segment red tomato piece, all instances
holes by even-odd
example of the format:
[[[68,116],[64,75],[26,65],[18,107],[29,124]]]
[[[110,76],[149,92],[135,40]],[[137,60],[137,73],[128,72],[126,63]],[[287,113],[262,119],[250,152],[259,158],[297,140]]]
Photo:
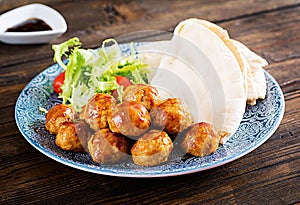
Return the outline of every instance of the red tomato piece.
[[[127,77],[121,76],[115,76],[116,78],[117,83],[122,86],[124,87],[125,90],[129,85],[132,85],[132,83]]]
[[[61,87],[64,83],[65,77],[65,71],[64,71],[58,75],[55,79],[53,85],[54,91],[59,94],[62,92]]]
[[[123,86],[124,90],[130,85],[132,85],[132,83],[127,77],[121,76],[114,76],[116,77],[116,81],[119,85]],[[112,95],[116,98],[118,98],[118,94],[117,90],[113,90],[112,93]]]
[[[118,98],[118,94],[117,90],[112,90],[112,96],[116,98],[117,100]]]

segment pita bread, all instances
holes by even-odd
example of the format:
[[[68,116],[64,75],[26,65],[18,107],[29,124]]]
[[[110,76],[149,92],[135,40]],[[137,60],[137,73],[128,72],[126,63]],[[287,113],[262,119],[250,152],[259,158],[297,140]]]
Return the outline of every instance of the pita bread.
[[[248,85],[247,83],[248,88],[247,91],[247,101],[246,99],[247,104],[254,105],[255,105],[256,101],[257,98],[258,100],[258,95],[256,91],[256,87],[254,81],[250,67],[249,63],[248,66],[249,64],[249,69],[247,71],[247,79]]]
[[[233,42],[232,41],[227,31],[221,27],[211,22],[205,20],[193,18],[190,20],[196,23],[198,23],[204,26],[209,29],[221,38],[225,44],[231,51],[234,55],[239,64],[243,77],[244,81],[244,88],[246,93],[247,93],[248,85],[247,75],[249,67],[249,64]]]
[[[248,72],[248,77],[252,79],[251,80],[248,84],[248,92],[247,103],[251,105],[255,105],[257,99],[264,99],[266,95],[266,81],[263,69],[263,67],[268,65],[268,62],[264,59],[255,53],[253,52],[243,44],[241,42],[234,40],[232,40],[232,41],[247,61],[250,67],[250,72]]]
[[[221,27],[208,21],[194,18],[190,20],[200,23],[208,28],[221,38],[224,42],[230,49],[233,53],[238,61],[244,78],[244,83],[245,89],[247,93],[247,104],[255,105],[257,99],[264,99],[266,94],[266,83],[262,67],[268,65],[267,61],[262,58],[253,52],[244,45],[236,40],[230,39],[228,32]]]
[[[196,19],[187,19],[178,24],[175,29],[174,34],[183,38],[195,44],[209,59],[213,65],[220,79],[221,85],[215,85],[213,88],[215,90],[220,89],[220,86],[223,88],[224,94],[224,105],[221,111],[225,116],[222,124],[212,122],[218,130],[229,133],[229,135],[222,137],[220,143],[225,143],[230,135],[236,131],[243,117],[243,114],[245,110],[246,88],[242,70],[237,59],[231,50],[226,44],[223,39],[229,39],[228,33],[224,29],[220,29],[204,21]],[[210,96],[215,94],[210,92]],[[212,109],[218,109],[220,108],[214,107]]]

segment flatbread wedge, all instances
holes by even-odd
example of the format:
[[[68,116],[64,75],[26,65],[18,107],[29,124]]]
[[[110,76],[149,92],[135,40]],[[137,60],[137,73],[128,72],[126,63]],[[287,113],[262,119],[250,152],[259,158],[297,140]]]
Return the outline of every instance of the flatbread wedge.
[[[231,40],[236,46],[243,56],[244,56],[248,63],[250,67],[249,78],[252,78],[251,82],[248,86],[248,92],[247,103],[251,105],[255,105],[257,99],[264,99],[266,95],[266,81],[263,69],[263,67],[268,65],[268,62],[264,59],[252,51],[250,49],[240,42],[235,40]]]
[[[220,143],[224,144],[228,139],[237,129],[243,117],[243,114],[245,110],[247,90],[246,83],[244,79],[246,70],[246,67],[241,69],[240,65],[236,57],[229,47],[225,43],[229,38],[228,34],[225,30],[217,28],[206,22],[194,18],[192,19],[188,19],[181,22],[175,28],[174,34],[191,42],[198,47],[201,51],[207,55],[214,67],[220,79],[221,85],[214,85],[214,89],[223,89],[224,93],[224,105],[220,107],[215,107],[213,108],[221,111],[225,115],[224,120],[220,125],[220,121],[216,120],[217,123],[213,122],[217,129],[227,134],[221,137]],[[215,94],[210,92],[211,96]]]
[[[251,105],[255,105],[257,99],[264,99],[266,94],[266,83],[263,71],[264,66],[268,65],[267,61],[259,56],[244,45],[240,42],[230,38],[230,37],[227,31],[221,27],[211,22],[205,20],[193,18],[192,21],[199,23],[204,26],[208,28],[221,38],[224,42],[230,49],[235,56],[239,63],[242,74],[243,73],[245,89],[247,93],[247,98],[246,102]]]
[[[230,37],[227,31],[221,27],[209,21],[201,19],[193,18],[189,19],[189,20],[202,25],[203,26],[204,26],[213,32],[218,36],[221,38],[225,45],[229,48],[236,58],[236,59],[238,62],[243,76],[244,82],[244,88],[246,93],[247,93],[248,85],[247,75],[249,67],[249,65],[248,63],[242,54],[236,46]]]

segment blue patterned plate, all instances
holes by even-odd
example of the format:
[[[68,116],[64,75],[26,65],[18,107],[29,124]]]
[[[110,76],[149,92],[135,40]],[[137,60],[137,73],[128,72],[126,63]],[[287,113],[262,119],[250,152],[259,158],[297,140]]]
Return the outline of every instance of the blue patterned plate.
[[[179,175],[202,171],[216,167],[233,161],[243,156],[252,151],[264,143],[275,131],[279,125],[283,116],[284,110],[284,96],[278,84],[271,75],[265,71],[267,83],[267,94],[266,99],[260,101],[254,106],[247,106],[243,119],[238,129],[225,145],[220,146],[214,154],[206,157],[194,157],[188,156],[180,157],[174,154],[168,162],[164,164],[152,167],[142,167],[135,164],[130,160],[121,164],[111,165],[102,165],[94,163],[87,153],[75,153],[62,150],[55,145],[55,136],[48,133],[44,128],[45,120],[45,114],[38,109],[41,107],[48,109],[56,102],[56,98],[52,98],[52,84],[55,78],[62,70],[56,63],[38,75],[27,85],[21,93],[16,103],[15,112],[16,122],[20,131],[28,142],[38,150],[47,156],[59,162],[72,167],[86,171],[100,174],[125,177],[161,177]]]

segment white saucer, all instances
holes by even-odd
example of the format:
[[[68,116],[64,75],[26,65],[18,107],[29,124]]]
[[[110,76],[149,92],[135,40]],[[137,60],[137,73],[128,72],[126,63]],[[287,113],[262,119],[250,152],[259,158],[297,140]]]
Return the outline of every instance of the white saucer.
[[[36,4],[31,4],[14,9],[9,11],[5,13],[0,16],[0,41],[10,44],[34,44],[47,43],[61,35],[66,32],[67,28],[66,22],[62,15],[55,10],[45,5],[34,3]],[[7,29],[12,27],[31,18],[36,18],[42,20],[50,26],[52,30],[43,31],[25,32],[6,32]]]

